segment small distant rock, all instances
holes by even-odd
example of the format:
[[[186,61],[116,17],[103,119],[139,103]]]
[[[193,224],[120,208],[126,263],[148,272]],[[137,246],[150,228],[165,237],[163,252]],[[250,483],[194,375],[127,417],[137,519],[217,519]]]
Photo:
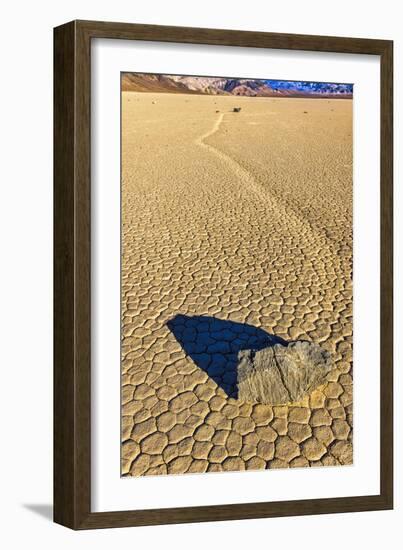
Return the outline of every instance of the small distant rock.
[[[152,104],[156,104],[157,102],[156,101],[152,101]]]
[[[239,352],[237,372],[238,378],[238,398],[242,401],[278,405],[299,401],[317,387],[326,381],[326,377],[333,367],[330,354],[318,345],[307,341],[295,341],[287,345],[277,344],[258,351],[246,350]]]
[[[304,111],[304,114],[308,114],[308,111]]]
[[[239,113],[241,111],[241,107],[234,107],[233,110],[233,112]]]
[[[214,112],[218,113],[221,111],[217,110]]]

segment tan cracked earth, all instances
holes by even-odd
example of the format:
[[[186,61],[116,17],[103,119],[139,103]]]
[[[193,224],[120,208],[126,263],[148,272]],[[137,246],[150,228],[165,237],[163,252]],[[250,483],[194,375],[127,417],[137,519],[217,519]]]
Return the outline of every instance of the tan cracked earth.
[[[352,464],[352,100],[247,98],[123,92],[122,103],[122,476],[133,476]],[[236,390],[236,356],[240,349],[265,346],[272,337],[313,340],[332,353],[335,367],[326,383],[301,402],[275,407],[238,401]],[[233,106],[242,106],[241,113],[232,113]]]

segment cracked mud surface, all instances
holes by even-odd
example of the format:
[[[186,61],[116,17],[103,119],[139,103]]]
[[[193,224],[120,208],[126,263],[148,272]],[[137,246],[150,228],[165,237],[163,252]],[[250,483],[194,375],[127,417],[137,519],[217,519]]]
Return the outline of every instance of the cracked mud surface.
[[[352,464],[352,100],[244,98],[123,92],[122,105],[122,476]],[[239,402],[236,389],[236,356],[240,349],[263,347],[274,339],[310,339],[332,353],[335,367],[325,384],[300,402],[277,407]],[[237,105],[242,106],[242,113],[230,112]]]

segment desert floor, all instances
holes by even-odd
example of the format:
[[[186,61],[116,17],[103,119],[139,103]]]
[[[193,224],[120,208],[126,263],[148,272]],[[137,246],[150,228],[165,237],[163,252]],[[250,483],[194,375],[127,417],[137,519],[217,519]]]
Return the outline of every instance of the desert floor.
[[[122,98],[122,475],[137,475],[352,464],[352,100],[258,98],[139,93],[125,92]],[[278,407],[238,402],[236,390],[237,351],[264,345],[270,334],[289,340],[309,339],[332,351],[335,367],[327,383],[300,402]],[[231,112],[236,105],[242,108],[240,113]]]

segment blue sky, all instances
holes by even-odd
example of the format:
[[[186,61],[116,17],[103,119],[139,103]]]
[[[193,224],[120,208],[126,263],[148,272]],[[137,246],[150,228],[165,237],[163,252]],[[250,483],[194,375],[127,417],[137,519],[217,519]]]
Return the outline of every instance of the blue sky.
[[[282,89],[299,91],[307,93],[311,92],[332,93],[353,93],[353,84],[324,83],[319,82],[299,81],[271,80],[264,81],[274,89],[278,90]]]

